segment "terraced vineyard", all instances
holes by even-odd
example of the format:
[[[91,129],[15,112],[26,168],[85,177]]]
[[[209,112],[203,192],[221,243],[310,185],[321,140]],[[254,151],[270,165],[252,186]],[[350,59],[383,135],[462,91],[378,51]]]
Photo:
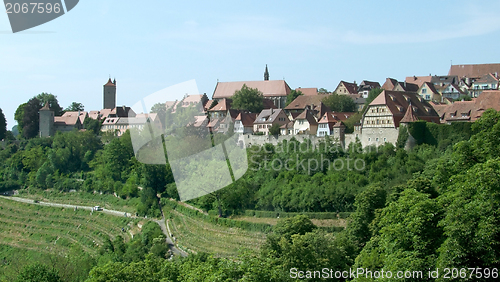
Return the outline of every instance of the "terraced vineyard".
[[[108,237],[113,240],[116,236],[120,235],[128,241],[131,237],[128,232],[123,232],[122,229],[129,230],[128,224],[133,223],[134,219],[107,215],[99,212],[95,212],[91,215],[89,211],[47,207],[38,205],[21,203],[6,199],[0,198],[0,244],[7,245],[14,247],[43,252],[58,253],[66,253],[72,245],[77,245],[90,254],[95,254],[99,247],[104,241]]]
[[[242,230],[238,228],[232,228],[224,227],[205,222],[199,219],[186,216],[174,210],[168,210],[171,218],[169,223],[171,232],[179,239],[178,244],[183,249],[187,248],[196,252],[206,252],[211,253],[217,256],[226,257],[233,257],[239,255],[239,248],[245,248],[258,253],[259,248],[265,242],[266,234],[259,232],[253,232]]]

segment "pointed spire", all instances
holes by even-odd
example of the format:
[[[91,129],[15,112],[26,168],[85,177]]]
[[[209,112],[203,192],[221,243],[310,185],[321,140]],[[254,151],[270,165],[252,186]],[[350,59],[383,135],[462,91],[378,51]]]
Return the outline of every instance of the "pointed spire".
[[[269,79],[269,74],[267,64],[266,65],[264,76],[264,81],[268,81]]]
[[[418,121],[419,119],[415,113],[414,114],[413,107],[410,102],[406,112],[404,116],[401,120],[400,123],[406,123]]]
[[[116,85],[116,79],[114,77],[113,84]]]

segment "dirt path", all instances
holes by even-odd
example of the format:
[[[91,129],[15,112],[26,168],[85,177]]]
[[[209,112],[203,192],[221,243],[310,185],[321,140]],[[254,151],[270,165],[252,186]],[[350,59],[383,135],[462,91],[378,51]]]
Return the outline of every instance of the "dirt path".
[[[84,210],[93,211],[93,207],[87,206],[73,205],[54,203],[40,201],[36,203],[34,200],[25,198],[18,197],[14,197],[0,196],[0,198],[11,200],[28,204],[32,204],[44,206],[55,207],[59,207],[71,209],[75,209],[75,208]],[[166,236],[166,241],[173,254],[183,256],[181,257],[186,257],[188,254],[181,250],[176,247],[171,238],[166,226],[165,222],[165,218],[162,211],[162,220],[150,219],[155,222],[159,225],[162,231]],[[117,216],[135,218],[139,218],[134,215],[122,211],[106,209],[101,210],[103,211],[98,211],[110,215]]]

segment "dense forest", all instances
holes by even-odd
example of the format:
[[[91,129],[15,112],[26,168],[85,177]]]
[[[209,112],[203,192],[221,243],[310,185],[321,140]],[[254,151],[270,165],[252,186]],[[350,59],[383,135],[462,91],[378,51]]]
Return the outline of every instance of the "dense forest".
[[[206,211],[218,211],[219,205],[223,216],[242,213],[247,209],[284,212],[352,212],[347,228],[339,233],[329,233],[315,227],[307,217],[301,216],[280,220],[269,235],[258,256],[244,252],[237,259],[219,258],[206,254],[191,255],[184,259],[166,260],[167,248],[156,225],[148,227],[130,243],[111,241],[102,248],[99,258],[89,258],[87,281],[286,281],[299,271],[330,269],[337,271],[361,268],[376,271],[424,271],[423,278],[403,278],[398,281],[428,281],[427,271],[441,269],[439,281],[464,281],[463,274],[471,281],[477,281],[479,273],[470,273],[470,267],[492,281],[500,263],[499,193],[500,151],[500,113],[488,109],[481,119],[473,123],[439,125],[417,122],[403,129],[397,145],[386,144],[379,147],[362,148],[359,142],[344,149],[328,138],[317,146],[292,140],[286,143],[248,148],[249,169],[245,175],[228,187],[189,202]],[[48,189],[64,192],[72,190],[113,194],[135,202],[137,214],[160,217],[158,197],[178,199],[175,183],[168,165],[145,165],[135,159],[129,133],[119,138],[101,135],[94,131],[76,131],[47,138],[35,138],[7,142],[0,152],[0,187],[1,191],[28,188],[41,191]],[[77,278],[64,275],[63,270],[42,263],[28,266],[16,277],[20,281],[36,281],[29,276],[43,273],[49,281],[82,281],[82,276]],[[409,134],[415,137],[417,145],[411,150],[403,149]],[[441,275],[445,268],[458,269],[458,274],[447,279]],[[361,277],[333,278],[332,281],[372,281]],[[322,280],[317,275],[309,281]]]

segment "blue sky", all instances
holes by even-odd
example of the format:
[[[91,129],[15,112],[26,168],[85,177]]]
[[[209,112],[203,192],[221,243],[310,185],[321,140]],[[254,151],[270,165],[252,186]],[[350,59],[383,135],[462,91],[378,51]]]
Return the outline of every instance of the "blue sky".
[[[192,79],[196,80],[200,92],[211,96],[217,81],[261,80],[267,63],[271,79],[285,79],[291,87],[322,87],[332,91],[340,80],[360,82],[364,79],[384,82],[387,76],[402,80],[411,75],[447,74],[450,64],[499,63],[498,54],[500,31],[500,1],[311,1],[204,1],[164,1],[82,0],[72,11],[53,21],[21,33],[12,34],[7,15],[0,12],[0,106],[6,115],[9,130],[15,123],[13,118],[16,107],[40,92],[48,92],[57,96],[61,106],[65,107],[74,101],[83,103],[86,110],[99,110],[102,106],[102,86],[110,76],[117,79],[117,105],[132,105],[143,97],[166,87]]]

